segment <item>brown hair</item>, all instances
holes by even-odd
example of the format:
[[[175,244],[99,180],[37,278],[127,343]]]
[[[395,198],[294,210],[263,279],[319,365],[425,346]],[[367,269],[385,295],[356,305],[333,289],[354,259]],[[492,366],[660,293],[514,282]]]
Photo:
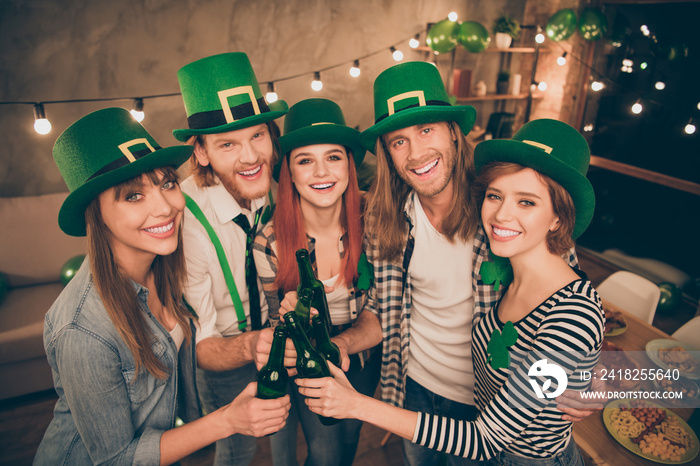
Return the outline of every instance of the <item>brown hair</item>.
[[[548,251],[553,254],[562,255],[574,246],[572,236],[575,224],[575,206],[569,193],[557,182],[548,176],[535,170],[538,176],[547,187],[551,200],[554,214],[559,218],[559,228],[548,232],[546,238]],[[482,167],[474,183],[474,194],[478,204],[480,213],[488,186],[499,177],[516,173],[528,168],[518,164],[507,162],[491,162]]]
[[[197,186],[202,187],[210,187],[217,184],[216,178],[211,165],[203,166],[198,162],[197,157],[193,154],[189,160],[190,172],[194,177]],[[279,146],[280,128],[274,120],[266,123],[267,124],[273,147],[273,156],[271,162],[271,167],[275,166],[279,152]],[[192,135],[185,144],[194,146],[198,145],[204,150],[206,150],[206,145],[205,143],[206,135]]]
[[[412,189],[398,174],[382,137],[379,137],[375,146],[377,165],[375,181],[368,194],[367,214],[364,228],[377,244],[379,260],[395,260],[400,257],[405,248],[407,232],[407,224],[404,219],[404,206]],[[447,123],[452,133],[456,134],[456,161],[452,177],[454,187],[452,207],[442,221],[441,228],[445,236],[452,242],[458,237],[465,242],[475,235],[478,223],[478,216],[471,189],[475,173],[472,147],[457,124],[451,121]]]
[[[150,342],[153,338],[130,280],[117,265],[110,243],[111,234],[102,218],[99,198],[95,198],[86,209],[87,242],[92,278],[110,319],[133,354],[137,374],[141,365],[156,378],[165,379],[168,375],[167,369],[152,351]],[[178,234],[178,247],[171,255],[163,256],[157,255],[151,265],[157,294],[164,308],[173,315],[184,331],[186,345],[192,335],[189,320],[190,315],[181,302],[186,278],[185,260],[182,245],[182,227]],[[143,182],[143,176],[147,177],[151,183],[158,183],[165,179],[177,180],[177,173],[173,167],[165,167],[154,170],[115,186],[115,200],[121,192]]]

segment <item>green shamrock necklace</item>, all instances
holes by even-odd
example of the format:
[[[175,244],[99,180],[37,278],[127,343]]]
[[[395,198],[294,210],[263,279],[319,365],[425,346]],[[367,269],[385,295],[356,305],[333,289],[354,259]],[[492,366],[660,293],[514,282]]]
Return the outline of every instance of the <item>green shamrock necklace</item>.
[[[492,333],[487,348],[488,358],[487,360],[493,369],[506,368],[510,365],[510,356],[508,348],[516,343],[518,337],[518,333],[514,326],[513,322],[509,321],[504,324],[502,333],[496,328]],[[492,261],[486,261],[482,262],[479,272],[482,280],[486,285],[493,284],[494,291],[498,291],[502,284],[505,288],[513,281],[513,272],[509,259],[497,256],[489,249],[489,257]]]
[[[513,322],[509,321],[504,324],[502,333],[496,328],[492,333],[487,348],[488,358],[487,360],[493,369],[506,368],[510,365],[510,355],[508,348],[516,343],[518,337],[518,333],[514,326]]]

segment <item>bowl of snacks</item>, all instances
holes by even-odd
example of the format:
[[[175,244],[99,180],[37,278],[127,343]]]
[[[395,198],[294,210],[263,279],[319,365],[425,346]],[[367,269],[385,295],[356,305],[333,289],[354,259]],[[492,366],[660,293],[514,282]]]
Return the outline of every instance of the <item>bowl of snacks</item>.
[[[654,384],[657,390],[670,393],[663,401],[675,405],[697,405],[700,401],[700,388],[696,382],[686,377],[681,376],[677,379],[664,377],[660,379],[654,380]],[[675,395],[670,395],[671,392]]]

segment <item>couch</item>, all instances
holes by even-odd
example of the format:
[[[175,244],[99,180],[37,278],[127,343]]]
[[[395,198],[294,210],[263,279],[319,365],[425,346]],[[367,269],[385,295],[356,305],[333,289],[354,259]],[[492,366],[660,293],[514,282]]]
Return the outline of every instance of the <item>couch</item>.
[[[43,332],[44,316],[63,288],[60,278],[61,270],[66,261],[72,257],[85,253],[86,245],[85,238],[70,237],[60,230],[57,223],[58,210],[68,193],[60,193],[26,197],[0,198],[0,272],[6,276],[9,286],[5,297],[0,304],[0,400],[7,399],[53,388],[53,380],[43,347]]]

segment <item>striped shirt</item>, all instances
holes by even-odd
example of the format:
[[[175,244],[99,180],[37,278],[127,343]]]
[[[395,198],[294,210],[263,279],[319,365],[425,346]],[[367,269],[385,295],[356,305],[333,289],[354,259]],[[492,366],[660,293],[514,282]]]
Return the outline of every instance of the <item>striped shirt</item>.
[[[556,379],[536,374],[534,365],[544,358],[547,364],[556,364],[562,368],[567,378],[567,389],[585,390],[590,382],[582,380],[580,371],[592,371],[598,360],[602,343],[604,318],[600,298],[588,280],[579,279],[562,288],[515,324],[518,335],[516,343],[508,348],[511,364],[506,368],[493,369],[488,362],[487,348],[494,330],[503,331],[503,324],[498,317],[498,304],[475,325],[472,331],[473,344],[472,349],[476,380],[475,399],[480,412],[476,421],[470,422],[419,413],[413,441],[424,446],[451,454],[478,460],[487,460],[502,450],[528,458],[548,458],[566,449],[571,435],[572,423],[561,419],[562,413],[556,409],[556,400],[545,396],[555,392],[559,387]],[[534,384],[545,394],[544,398],[537,398]],[[544,384],[548,380],[552,381],[549,387]]]
[[[391,261],[377,259],[379,251],[376,238],[368,234],[365,235],[364,249],[374,271],[374,279],[368,293],[368,299],[363,311],[371,312],[378,317],[383,333],[381,385],[381,400],[399,407],[404,407],[405,387],[409,357],[410,329],[412,302],[412,284],[409,268],[414,248],[422,246],[415,244],[414,227],[411,221],[411,213],[414,208],[414,197],[409,195],[404,208],[404,219],[407,225],[406,245],[401,258]],[[480,223],[474,238],[472,264],[472,281],[474,304],[472,319],[472,328],[490,310],[499,298],[503,290],[495,291],[494,286],[485,284],[481,278],[480,269],[483,262],[488,260],[489,243],[483,228]],[[578,263],[573,247],[564,257],[568,264],[575,267]],[[373,218],[366,220],[371,223]]]

